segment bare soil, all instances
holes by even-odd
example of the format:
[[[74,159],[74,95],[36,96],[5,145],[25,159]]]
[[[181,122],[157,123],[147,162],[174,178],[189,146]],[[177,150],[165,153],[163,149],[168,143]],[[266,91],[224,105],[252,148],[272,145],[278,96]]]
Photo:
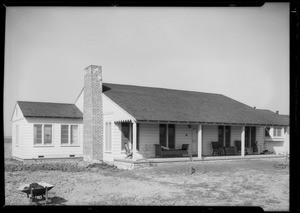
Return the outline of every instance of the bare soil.
[[[6,159],[5,166],[5,193],[6,205],[28,205],[28,199],[25,194],[17,190],[20,185],[36,182],[45,182],[56,186],[48,192],[51,199],[50,205],[130,205],[207,206],[260,206],[266,211],[289,211],[289,159],[279,158],[277,159],[267,159],[234,161],[196,162],[149,165],[135,168],[134,170],[120,170],[113,166],[105,164],[89,164],[82,162],[75,162],[20,163]],[[194,174],[190,174],[192,166],[195,170]]]

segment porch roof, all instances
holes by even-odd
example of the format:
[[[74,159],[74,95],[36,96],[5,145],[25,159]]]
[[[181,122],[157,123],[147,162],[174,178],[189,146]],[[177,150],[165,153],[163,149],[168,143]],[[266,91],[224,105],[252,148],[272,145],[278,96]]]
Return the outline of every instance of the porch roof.
[[[270,111],[268,112],[263,110],[255,109],[247,105],[220,94],[206,93],[200,92],[169,89],[149,87],[103,83],[103,93],[130,114],[138,121],[153,122],[166,122],[199,123],[212,123],[246,125],[263,125],[268,126],[277,125],[286,126],[290,123],[277,114]]]

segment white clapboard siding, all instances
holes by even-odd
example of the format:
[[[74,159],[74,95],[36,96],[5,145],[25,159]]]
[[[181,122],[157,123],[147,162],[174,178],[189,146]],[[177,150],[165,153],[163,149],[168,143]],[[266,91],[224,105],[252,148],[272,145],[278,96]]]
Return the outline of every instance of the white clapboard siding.
[[[203,155],[206,156],[212,155],[212,153],[213,151],[211,142],[214,141],[218,141],[218,126],[203,125],[203,130],[202,135],[203,133]]]
[[[21,143],[18,148],[13,151],[13,156],[23,159],[29,159],[38,158],[38,156],[44,156],[44,158],[67,158],[71,155],[75,155],[75,157],[82,157],[83,151],[82,140],[83,142],[82,135],[82,119],[55,119],[29,118],[18,124],[22,126],[20,128],[19,126],[20,132]],[[52,124],[52,146],[34,146],[33,142],[34,140],[34,124]],[[61,137],[60,133],[61,129],[61,124],[76,124],[79,126],[78,128],[79,146],[67,146],[65,147],[61,146]]]
[[[140,124],[140,137],[139,154],[146,158],[155,157],[155,148],[154,144],[159,144],[159,124]]]
[[[271,151],[276,154],[281,154],[285,153],[284,145],[284,141],[267,141],[266,144],[266,149],[269,151]]]

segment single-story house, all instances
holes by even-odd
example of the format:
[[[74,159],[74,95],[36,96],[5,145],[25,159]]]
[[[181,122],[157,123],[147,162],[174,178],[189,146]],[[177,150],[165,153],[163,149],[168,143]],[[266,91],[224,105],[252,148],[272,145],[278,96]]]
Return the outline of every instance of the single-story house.
[[[200,158],[215,155],[212,142],[217,142],[224,147],[234,148],[233,154],[237,154],[243,157],[248,154],[259,154],[267,148],[278,154],[287,154],[289,139],[289,119],[271,111],[256,109],[220,94],[149,87],[104,83],[102,81],[102,70],[100,66],[92,65],[84,69],[84,86],[74,104],[29,102],[17,101],[12,118],[13,138],[13,157],[22,160],[37,158],[58,158],[81,157],[87,161],[100,161],[113,162],[117,159],[123,159],[127,157],[129,152],[132,161],[151,158],[160,157],[165,153],[184,149],[185,156],[194,156]],[[267,129],[270,136],[266,136]]]

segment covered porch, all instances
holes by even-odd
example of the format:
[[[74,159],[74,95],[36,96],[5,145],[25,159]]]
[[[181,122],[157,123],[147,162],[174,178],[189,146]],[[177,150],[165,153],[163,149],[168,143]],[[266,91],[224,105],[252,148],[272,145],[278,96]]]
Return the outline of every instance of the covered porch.
[[[129,144],[126,151],[122,157],[116,156],[114,160],[122,159],[139,162],[156,159],[175,159],[184,161],[189,160],[191,156],[195,159],[208,159],[211,157],[222,159],[227,158],[232,158],[247,157],[251,155],[260,155],[264,149],[264,130],[265,126],[259,125],[245,124],[211,123],[183,122],[141,121],[119,122],[121,131],[121,139],[122,147],[125,147],[124,142]],[[176,150],[182,150],[185,145],[187,151],[182,151],[183,154],[176,156],[172,155],[163,157],[157,150],[161,146],[161,152],[166,152]],[[212,146],[214,142],[218,143],[218,148]]]

